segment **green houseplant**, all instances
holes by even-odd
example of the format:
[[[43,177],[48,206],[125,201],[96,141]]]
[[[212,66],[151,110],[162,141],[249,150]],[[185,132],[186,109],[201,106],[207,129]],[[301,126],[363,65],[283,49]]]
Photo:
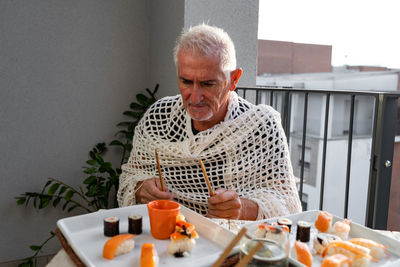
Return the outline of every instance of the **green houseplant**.
[[[116,196],[119,184],[119,177],[121,173],[121,165],[127,162],[132,148],[132,141],[136,125],[143,116],[146,111],[156,100],[155,94],[157,93],[159,85],[157,84],[153,91],[146,88],[147,95],[140,93],[136,95],[136,102],[131,102],[129,110],[122,113],[130,119],[116,124],[120,129],[116,134],[117,139],[111,141],[108,146],[105,142],[97,143],[89,152],[89,158],[86,162],[86,166],[83,167],[83,171],[86,176],[79,188],[75,188],[56,178],[48,178],[45,184],[40,192],[26,192],[17,197],[17,204],[27,206],[30,202],[35,209],[43,209],[47,207],[59,208],[68,213],[75,209],[79,209],[84,212],[93,212],[98,210],[118,207]],[[30,248],[33,252],[32,256],[25,258],[19,266],[21,267],[37,265],[37,258],[42,249],[50,239],[54,238],[55,234],[52,230],[50,236],[41,245],[31,245]],[[104,157],[109,146],[119,147],[120,157],[120,165],[114,168],[111,162],[106,161]]]

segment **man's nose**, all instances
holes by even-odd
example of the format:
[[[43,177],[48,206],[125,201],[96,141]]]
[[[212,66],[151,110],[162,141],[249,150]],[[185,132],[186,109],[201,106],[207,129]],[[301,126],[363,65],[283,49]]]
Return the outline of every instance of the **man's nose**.
[[[201,86],[197,83],[194,83],[190,98],[191,102],[196,104],[201,102],[203,99],[203,95]]]

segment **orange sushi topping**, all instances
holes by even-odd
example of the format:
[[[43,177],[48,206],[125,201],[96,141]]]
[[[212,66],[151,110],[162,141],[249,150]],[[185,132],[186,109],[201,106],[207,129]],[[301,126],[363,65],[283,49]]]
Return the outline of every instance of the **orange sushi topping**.
[[[154,244],[150,243],[145,243],[142,245],[141,254],[141,262],[140,266],[143,267],[156,267],[157,261],[157,252],[155,249]]]
[[[262,223],[258,225],[259,230],[260,229],[265,229],[272,232],[279,233],[282,229],[288,232],[289,234],[289,227],[285,225],[274,225],[263,223]]]
[[[198,238],[198,236],[197,232],[193,230],[190,234],[190,237],[187,235],[183,233],[179,232],[175,232],[170,235],[170,238],[174,241],[178,241],[183,239],[194,238]]]
[[[351,261],[348,257],[342,254],[334,254],[334,255],[327,257],[326,257],[322,263],[321,267],[334,267],[341,266],[345,263],[349,263],[347,264],[350,266],[352,262]]]
[[[117,235],[109,239],[105,244],[103,250],[103,257],[110,260],[114,258],[117,248],[125,241],[134,237],[134,235],[130,234],[119,234],[121,235]]]
[[[327,232],[330,226],[332,219],[332,215],[329,213],[325,211],[321,211],[318,216],[317,220],[315,222],[315,227],[321,232]]]
[[[298,241],[295,241],[295,247],[297,255],[297,258],[299,262],[309,267],[313,266],[312,265],[312,256],[308,247],[306,244]]]
[[[178,221],[177,220],[176,225],[177,230],[182,230],[186,231],[191,232],[195,229],[195,226],[192,224],[185,221]]]

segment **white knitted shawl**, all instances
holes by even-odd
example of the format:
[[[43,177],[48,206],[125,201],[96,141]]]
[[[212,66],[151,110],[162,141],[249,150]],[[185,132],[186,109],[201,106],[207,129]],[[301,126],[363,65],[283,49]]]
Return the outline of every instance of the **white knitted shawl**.
[[[236,191],[240,197],[255,201],[258,205],[258,219],[280,216],[301,211],[301,207],[292,170],[285,134],[281,126],[279,113],[269,106],[263,105],[256,106],[237,96],[236,92],[231,92],[227,115],[222,122],[209,129],[198,133],[194,136],[191,124],[191,118],[183,106],[181,96],[166,97],[159,100],[149,108],[136,128],[133,143],[133,148],[128,163],[123,165],[118,194],[118,201],[120,206],[135,205],[135,186],[139,181],[158,176],[154,152],[157,147],[162,174],[169,192],[173,193],[176,201],[201,214],[205,214],[207,210],[207,200],[209,196],[209,191],[199,164],[199,158],[203,161],[209,178],[214,190],[221,187]]]

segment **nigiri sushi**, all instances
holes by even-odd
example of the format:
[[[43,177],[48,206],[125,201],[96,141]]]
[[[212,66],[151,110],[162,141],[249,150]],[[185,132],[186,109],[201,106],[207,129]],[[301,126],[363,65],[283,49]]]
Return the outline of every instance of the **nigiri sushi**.
[[[313,266],[312,265],[312,256],[308,246],[304,243],[299,241],[295,241],[294,246],[293,245],[291,256],[298,261],[303,264],[309,267]]]
[[[345,219],[342,221],[337,221],[333,226],[333,233],[342,239],[345,240],[347,239],[350,231],[350,228],[351,220]]]
[[[325,257],[327,255],[342,254],[348,257],[352,263],[352,267],[362,267],[369,266],[370,260],[377,262],[370,254],[370,249],[354,244],[348,241],[331,241],[322,254],[322,257]]]
[[[130,234],[119,234],[121,235],[116,235],[109,239],[105,244],[103,250],[103,257],[110,260],[114,258],[116,256],[130,252],[134,247],[134,241],[133,239],[134,235]]]
[[[362,238],[353,238],[349,240],[351,243],[365,247],[370,249],[370,255],[376,259],[381,259],[386,253],[386,256],[390,256],[389,255],[386,249],[387,247],[382,244],[368,239]]]
[[[183,257],[187,255],[194,248],[195,244],[195,239],[199,237],[195,229],[194,225],[184,221],[177,221],[176,224],[176,231],[169,236],[171,240],[168,244],[167,248],[168,252],[176,257]]]
[[[142,245],[141,254],[141,262],[140,267],[157,267],[159,258],[158,259],[157,251],[156,251],[153,243],[145,243]]]
[[[329,212],[325,211],[320,211],[320,213],[318,215],[317,219],[314,224],[318,231],[319,231],[324,233],[329,231],[331,226],[332,221],[332,217],[333,217]]]
[[[332,241],[340,241],[341,239],[337,236],[331,234],[323,233],[319,233],[314,236],[313,244],[313,248],[316,254],[322,254],[325,249],[329,244]]]
[[[346,267],[351,266],[351,262],[349,258],[346,256],[342,254],[334,254],[334,255],[327,257],[324,259],[321,265],[321,267]]]
[[[288,226],[284,225],[273,224],[267,223],[262,223],[257,226],[257,230],[253,233],[256,238],[264,238],[271,239],[280,243],[282,243],[279,241],[284,241],[278,236],[282,236],[286,237],[286,233],[285,232],[289,233],[290,231]]]

